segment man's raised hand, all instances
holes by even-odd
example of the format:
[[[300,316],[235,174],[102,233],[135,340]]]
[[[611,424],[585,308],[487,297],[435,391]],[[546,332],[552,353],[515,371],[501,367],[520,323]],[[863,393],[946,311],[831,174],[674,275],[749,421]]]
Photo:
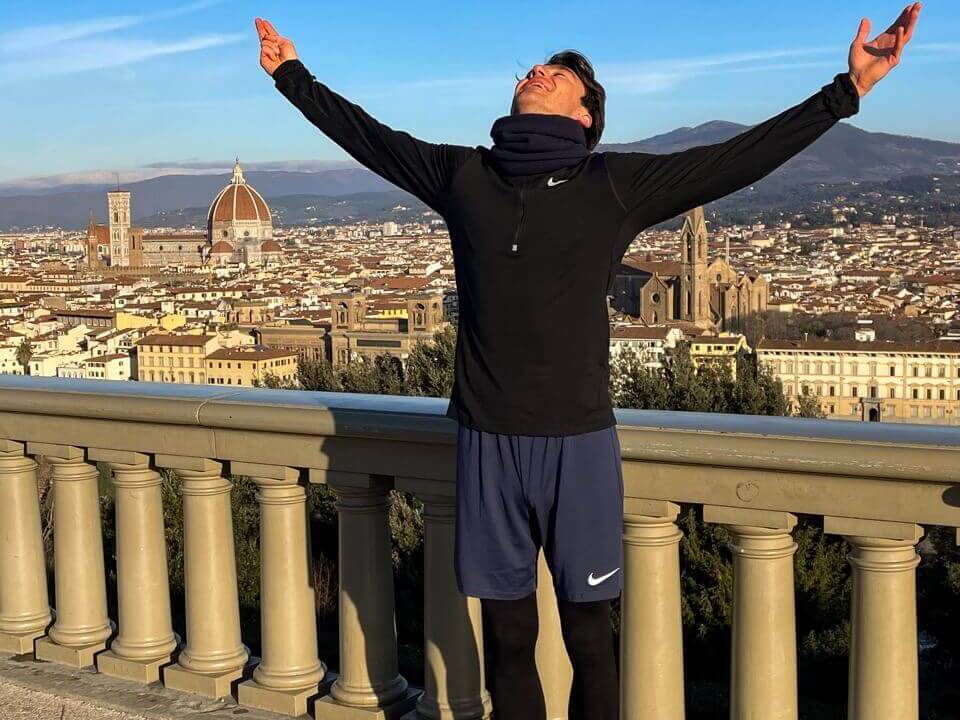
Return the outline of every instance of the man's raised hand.
[[[850,48],[849,57],[849,73],[861,96],[865,95],[881,79],[900,62],[902,51],[911,38],[922,6],[921,2],[914,2],[907,6],[896,20],[887,30],[868,42],[871,24],[868,18],[862,18],[857,35]]]
[[[270,22],[256,17],[255,22],[261,45],[260,56],[260,64],[267,73],[272,76],[276,69],[286,60],[297,59],[296,51],[292,42],[286,38],[280,36]]]

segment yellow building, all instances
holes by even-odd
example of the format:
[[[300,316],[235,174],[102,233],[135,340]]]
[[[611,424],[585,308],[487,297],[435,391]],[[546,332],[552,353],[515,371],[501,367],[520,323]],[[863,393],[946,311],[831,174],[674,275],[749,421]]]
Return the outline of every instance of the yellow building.
[[[148,336],[137,342],[137,361],[135,377],[141,381],[152,382],[169,382],[183,384],[203,384],[207,382],[206,377],[205,358],[220,346],[217,336],[200,334],[190,335],[156,334]]]
[[[723,364],[730,368],[735,379],[737,362],[740,357],[751,352],[744,335],[725,336],[702,335],[690,341],[690,354],[694,366],[698,368],[706,364]]]
[[[763,340],[757,348],[759,360],[770,365],[784,385],[785,394],[794,401],[806,386],[813,395],[820,397],[822,410],[830,419],[960,425],[960,342],[948,341],[909,343],[882,341],[843,341],[813,340],[807,341]]]
[[[206,358],[206,374],[208,384],[249,386],[253,386],[255,380],[262,383],[268,375],[272,375],[282,382],[295,382],[298,375],[298,357],[296,352],[281,350],[257,348],[241,349],[217,349]]]

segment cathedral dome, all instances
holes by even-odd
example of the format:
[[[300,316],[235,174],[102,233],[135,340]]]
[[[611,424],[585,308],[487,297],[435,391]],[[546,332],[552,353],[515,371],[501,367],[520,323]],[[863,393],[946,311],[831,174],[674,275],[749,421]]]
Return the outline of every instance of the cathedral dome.
[[[234,169],[231,182],[217,195],[209,209],[208,218],[208,242],[212,249],[219,243],[227,243],[236,260],[248,264],[256,264],[260,262],[262,253],[261,244],[272,239],[273,229],[271,212],[262,197],[245,179],[238,159]],[[222,253],[228,252],[223,248]]]
[[[272,219],[269,209],[262,197],[254,188],[246,183],[239,161],[235,166],[231,183],[224,188],[213,201],[208,214],[208,223],[211,227],[214,223],[231,223],[244,221],[270,223]]]
[[[217,241],[211,248],[211,254],[232,254],[234,251],[234,247],[225,241]]]
[[[281,246],[275,241],[271,239],[269,239],[261,243],[261,252],[265,253],[270,252],[279,253],[283,251]]]

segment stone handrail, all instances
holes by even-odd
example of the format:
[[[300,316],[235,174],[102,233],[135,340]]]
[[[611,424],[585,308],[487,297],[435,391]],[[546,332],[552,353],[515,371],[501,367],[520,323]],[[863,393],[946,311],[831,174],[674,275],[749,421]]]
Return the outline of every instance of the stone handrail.
[[[478,601],[458,594],[453,571],[456,427],[444,414],[446,399],[0,376],[0,651],[23,653],[140,682],[162,681],[171,688],[222,698],[235,690],[241,704],[297,716],[314,696],[317,718],[488,718],[491,711],[483,675],[483,645]],[[825,531],[848,539],[854,582],[848,716],[857,720],[916,719],[918,715],[915,549],[926,525],[960,527],[960,429],[689,413],[617,410],[625,486],[621,662],[621,717],[677,720],[684,717],[677,503],[701,504],[705,521],[729,528],[734,565],[731,718],[798,718],[792,532],[798,513],[822,516]],[[387,510],[390,488],[415,493],[425,504],[425,689],[411,689],[398,670]],[[318,656],[305,519],[307,482],[327,484],[336,495],[339,520],[340,668],[332,674]],[[231,475],[249,476],[256,482],[261,513],[261,659],[251,659],[241,637],[230,509]],[[187,631],[182,641],[171,626],[158,468],[170,468],[182,478]],[[541,557],[539,666],[551,718],[564,717],[570,678],[549,577]],[[118,618],[108,616],[95,462],[111,466],[116,491]],[[56,622],[47,595],[36,481],[37,456],[53,465]]]

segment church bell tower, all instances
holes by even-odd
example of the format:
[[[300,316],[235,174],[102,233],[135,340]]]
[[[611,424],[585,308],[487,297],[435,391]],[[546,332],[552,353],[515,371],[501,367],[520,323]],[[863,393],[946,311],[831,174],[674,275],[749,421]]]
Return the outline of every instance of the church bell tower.
[[[708,254],[707,248],[708,238],[703,208],[699,206],[685,214],[684,223],[681,232],[681,266],[679,316],[682,320],[702,323],[710,321],[710,288],[707,276]]]

